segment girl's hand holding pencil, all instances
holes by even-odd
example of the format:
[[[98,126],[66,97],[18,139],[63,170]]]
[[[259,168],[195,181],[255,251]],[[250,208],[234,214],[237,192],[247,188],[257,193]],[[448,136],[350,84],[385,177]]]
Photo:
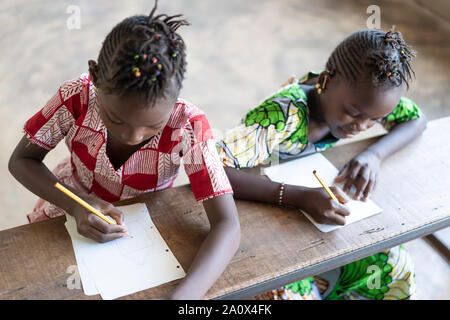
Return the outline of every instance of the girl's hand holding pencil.
[[[73,193],[62,185],[58,183],[54,186],[73,199],[73,205],[70,214],[75,217],[78,233],[95,241],[104,243],[116,239],[130,237],[124,224],[123,223],[123,213],[111,204],[101,199],[91,195],[85,195],[81,197]]]
[[[72,213],[76,220],[77,224],[77,229],[80,234],[95,241],[103,243],[116,239],[129,237],[126,227],[123,224],[123,213],[111,204],[103,200],[93,196],[86,196],[82,198],[92,206],[106,215],[110,216],[115,220],[116,224],[111,224],[105,221],[93,213],[77,203],[75,203]]]
[[[346,205],[344,204],[350,200],[345,193],[338,187],[329,187],[329,188],[338,201],[333,200],[325,189],[321,187],[319,188],[311,188],[300,186],[289,185],[286,190],[286,197],[289,198],[288,202],[309,214],[317,223],[330,224],[345,225],[345,216],[350,215],[350,211]]]

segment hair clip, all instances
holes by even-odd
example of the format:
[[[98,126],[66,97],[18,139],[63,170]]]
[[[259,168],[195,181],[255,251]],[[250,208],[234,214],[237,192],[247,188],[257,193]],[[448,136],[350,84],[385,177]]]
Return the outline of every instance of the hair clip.
[[[136,77],[140,77],[141,75],[140,70],[139,72],[139,68],[135,67],[133,69],[132,67],[132,72],[134,72]]]

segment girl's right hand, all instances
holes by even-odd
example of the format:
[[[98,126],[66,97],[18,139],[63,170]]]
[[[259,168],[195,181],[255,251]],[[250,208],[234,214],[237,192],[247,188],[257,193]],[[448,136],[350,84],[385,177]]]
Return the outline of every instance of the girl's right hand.
[[[338,187],[329,187],[340,203],[330,198],[324,188],[314,188],[298,187],[290,185],[287,187],[291,190],[286,189],[290,195],[291,200],[289,203],[309,214],[317,223],[326,224],[330,224],[345,225],[345,216],[350,215],[350,210],[344,204],[349,201],[348,196]]]
[[[82,197],[85,201],[103,213],[103,214],[111,216],[117,223],[116,225],[110,224],[82,206],[76,203],[70,213],[75,217],[77,225],[77,230],[79,234],[98,242],[104,243],[115,239],[128,237],[127,230],[123,222],[123,213],[110,203],[96,197],[89,195]]]

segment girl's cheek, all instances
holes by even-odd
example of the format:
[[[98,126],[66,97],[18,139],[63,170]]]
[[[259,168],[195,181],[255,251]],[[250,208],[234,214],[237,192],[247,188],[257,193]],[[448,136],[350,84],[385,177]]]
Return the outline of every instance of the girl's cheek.
[[[348,124],[352,122],[352,118],[345,114],[340,114],[335,117],[334,125],[335,124],[336,126],[340,126]]]

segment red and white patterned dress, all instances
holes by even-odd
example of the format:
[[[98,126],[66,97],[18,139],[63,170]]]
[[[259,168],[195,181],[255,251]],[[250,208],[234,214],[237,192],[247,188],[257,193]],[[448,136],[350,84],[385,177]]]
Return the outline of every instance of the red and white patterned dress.
[[[177,100],[167,124],[160,132],[131,156],[119,169],[115,170],[106,153],[107,130],[100,116],[94,86],[88,74],[83,74],[78,78],[64,82],[42,109],[26,122],[24,131],[29,141],[51,151],[64,137],[71,155],[57,166],[53,172],[60,181],[87,193],[92,193],[105,201],[112,202],[137,196],[143,193],[160,190],[171,187],[178,174],[181,158],[196,200],[200,201],[233,191],[218,156],[209,123],[202,111],[195,106],[181,99]],[[29,221],[34,222],[66,214],[63,210],[40,198],[32,213],[27,215]]]

